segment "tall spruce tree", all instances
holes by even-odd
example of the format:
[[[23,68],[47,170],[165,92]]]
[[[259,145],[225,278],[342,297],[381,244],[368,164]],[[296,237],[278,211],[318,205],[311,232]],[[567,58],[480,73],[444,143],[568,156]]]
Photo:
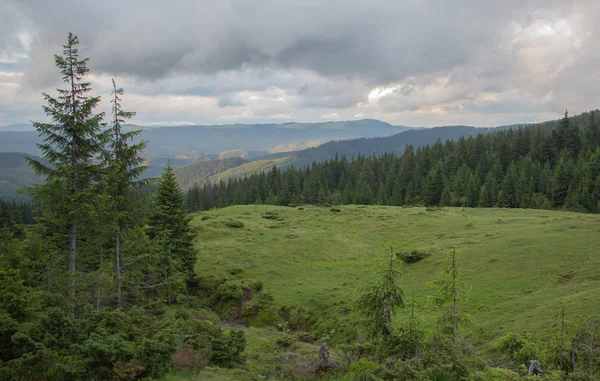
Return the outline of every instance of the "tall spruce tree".
[[[68,236],[68,266],[69,290],[71,298],[75,298],[75,275],[77,267],[77,246],[80,239],[78,228],[83,225],[92,212],[97,193],[93,188],[102,175],[103,165],[97,159],[103,151],[107,135],[100,130],[104,114],[93,112],[101,99],[90,95],[91,85],[85,80],[89,70],[87,66],[88,58],[80,59],[77,47],[79,42],[77,37],[70,33],[67,40],[67,44],[63,46],[63,55],[55,55],[55,63],[62,73],[67,89],[58,89],[58,97],[43,93],[47,105],[43,106],[44,112],[52,119],[50,123],[33,123],[43,140],[38,146],[49,165],[27,157],[29,164],[37,174],[45,177],[46,181],[43,185],[30,188],[30,192],[42,206],[41,222],[51,234],[57,235],[56,240],[59,249],[65,249],[62,237]]]
[[[151,239],[158,238],[160,242],[165,242],[169,247],[164,249],[164,253],[170,257],[164,259],[176,263],[175,269],[181,272],[185,272],[188,277],[192,277],[196,256],[196,251],[193,244],[193,237],[189,223],[191,218],[184,212],[183,195],[170,164],[167,164],[164,172],[159,179],[156,195],[156,202],[155,211],[149,220],[148,227],[148,234]],[[165,272],[164,276],[167,281],[173,274]],[[169,303],[171,298],[169,294]]]
[[[121,106],[121,97],[124,93],[123,89],[117,87],[113,78],[112,107],[112,118],[111,139],[109,143],[109,150],[106,154],[109,168],[108,185],[112,199],[111,216],[114,228],[115,303],[118,309],[122,307],[121,288],[122,267],[121,262],[121,243],[123,232],[130,227],[138,223],[136,203],[137,197],[135,190],[148,182],[138,179],[147,167],[143,165],[144,160],[140,153],[147,145],[146,141],[133,144],[134,137],[140,134],[142,130],[122,131],[122,124],[134,116],[136,112],[124,111]]]

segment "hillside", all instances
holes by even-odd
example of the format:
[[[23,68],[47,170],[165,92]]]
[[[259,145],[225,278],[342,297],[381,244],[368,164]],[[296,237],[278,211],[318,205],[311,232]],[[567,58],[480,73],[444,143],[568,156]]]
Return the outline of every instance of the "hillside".
[[[290,156],[271,160],[259,160],[246,163],[239,166],[230,168],[224,171],[214,175],[209,178],[209,182],[213,184],[217,184],[221,181],[226,181],[230,179],[237,179],[242,177],[267,171],[276,166],[281,167],[285,167],[288,162],[293,159]]]
[[[184,191],[187,190],[196,184],[200,186],[206,183],[211,176],[224,172],[231,168],[240,166],[246,162],[245,160],[239,157],[235,157],[231,158],[225,158],[216,160],[198,161],[190,165],[175,169],[174,172],[180,185]]]
[[[236,206],[196,214],[193,223],[198,229],[196,244],[200,251],[196,271],[203,277],[221,277],[234,282],[263,282],[265,292],[272,294],[278,306],[303,306],[319,317],[312,331],[316,337],[335,329],[338,339],[356,336],[355,318],[352,312],[353,302],[363,287],[376,280],[393,247],[394,251],[424,250],[431,255],[420,262],[403,266],[401,281],[405,296],[415,296],[418,312],[430,326],[439,310],[427,303],[432,291],[429,283],[438,278],[440,269],[446,262],[446,251],[453,247],[459,251],[458,264],[461,278],[472,287],[468,303],[458,307],[471,314],[476,326],[462,330],[482,351],[493,354],[492,347],[501,336],[509,332],[528,332],[543,344],[554,334],[553,325],[561,304],[565,305],[569,321],[575,325],[600,306],[600,255],[599,216],[556,211],[452,208],[434,209],[373,206],[343,206],[340,213],[332,213],[329,208],[308,206],[303,209],[268,206]],[[267,361],[270,355],[249,359],[250,368]],[[232,228],[224,225],[232,221],[243,222],[244,228]],[[248,372],[230,379],[253,379]],[[250,338],[249,347],[259,345],[262,341]],[[267,213],[276,216],[276,220],[263,218]],[[402,320],[407,314],[406,309],[397,316]],[[274,335],[267,330],[261,336]]]
[[[9,152],[7,153],[0,153],[0,199],[7,200],[20,200],[28,198],[18,191],[25,186],[42,183],[42,179],[36,175],[23,158],[29,156],[46,163],[44,159],[19,152]]]
[[[285,153],[274,153],[256,159],[272,159],[285,156],[293,156],[294,160],[288,161],[288,166],[293,165],[297,168],[309,165],[314,161],[319,162],[334,158],[336,154],[340,156],[344,155],[350,159],[359,155],[368,156],[374,154],[378,156],[385,153],[402,154],[406,146],[411,145],[415,147],[431,145],[438,141],[456,140],[462,137],[468,137],[491,132],[513,129],[517,129],[522,126],[538,126],[548,133],[559,125],[559,119],[535,124],[518,124],[501,126],[490,128],[466,126],[451,126],[411,129],[386,137],[363,138],[331,141],[313,148]],[[590,113],[583,113],[570,118],[572,124],[582,129],[587,124]]]

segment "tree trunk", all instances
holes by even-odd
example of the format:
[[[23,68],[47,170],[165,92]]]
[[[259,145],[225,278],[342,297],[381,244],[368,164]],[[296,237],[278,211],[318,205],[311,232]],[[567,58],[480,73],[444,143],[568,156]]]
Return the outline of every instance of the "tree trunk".
[[[120,229],[116,232],[115,249],[115,275],[116,297],[116,306],[119,310],[122,306],[121,293],[121,278],[120,255]]]
[[[102,279],[103,271],[102,273],[103,255],[103,249],[101,249],[100,259],[99,268],[99,274],[97,286],[97,309],[100,309],[101,295]]]
[[[70,295],[72,300],[74,301],[75,295],[75,282],[76,260],[76,250],[77,230],[77,226],[76,222],[72,222],[70,230],[70,241],[69,264],[70,289]]]
[[[171,305],[171,293],[170,286],[168,284],[168,277],[166,269],[164,272],[164,276],[165,282],[166,283],[168,288],[168,292],[167,299],[168,305]]]

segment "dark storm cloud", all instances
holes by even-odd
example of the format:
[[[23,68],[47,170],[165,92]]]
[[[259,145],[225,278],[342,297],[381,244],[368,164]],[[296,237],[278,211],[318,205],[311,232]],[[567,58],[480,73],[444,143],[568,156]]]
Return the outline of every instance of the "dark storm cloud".
[[[371,111],[376,115],[434,110],[467,110],[474,113],[521,111],[526,108],[549,110],[567,102],[589,108],[600,96],[600,55],[595,44],[600,38],[598,18],[600,6],[596,0],[565,1],[561,0],[450,1],[392,0],[292,0],[288,1],[252,0],[206,1],[188,0],[171,1],[93,0],[4,0],[0,7],[0,71],[24,71],[22,84],[38,90],[58,81],[51,55],[59,53],[69,31],[80,36],[82,55],[91,57],[90,65],[94,73],[125,78],[131,90],[140,96],[187,95],[210,98],[217,115],[238,108],[235,115],[258,113],[291,114],[311,111],[310,117],[347,109],[350,115]],[[27,54],[28,66],[24,68],[22,55]]]
[[[370,2],[336,1],[323,2],[307,0],[292,2],[250,1],[208,2],[204,1],[176,1],[167,5],[161,1],[146,1],[142,4],[131,1],[71,1],[51,2],[39,0],[9,0],[13,6],[28,16],[39,29],[32,53],[36,57],[46,53],[46,47],[61,45],[68,30],[80,36],[89,55],[93,57],[94,68],[108,73],[123,74],[152,79],[179,72],[213,73],[222,70],[235,70],[247,65],[278,65],[312,70],[324,75],[365,75],[376,81],[396,80],[409,75],[439,70],[468,62],[475,52],[490,45],[499,43],[501,34],[508,23],[527,14],[518,1],[491,2],[465,1],[459,3],[443,1],[421,2],[374,1]],[[551,6],[552,1],[537,1],[546,7]],[[40,60],[41,66],[48,60]]]

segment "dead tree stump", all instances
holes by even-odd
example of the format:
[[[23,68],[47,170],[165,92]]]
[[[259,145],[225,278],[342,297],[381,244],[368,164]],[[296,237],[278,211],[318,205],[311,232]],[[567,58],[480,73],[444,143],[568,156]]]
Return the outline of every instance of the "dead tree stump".
[[[323,343],[320,348],[319,356],[317,360],[312,364],[312,368],[314,372],[319,373],[328,371],[337,368],[338,366],[337,362],[332,359],[328,348],[326,344],[327,343]]]
[[[528,375],[543,375],[544,373],[538,360],[531,360],[529,361],[530,367],[529,365]]]

